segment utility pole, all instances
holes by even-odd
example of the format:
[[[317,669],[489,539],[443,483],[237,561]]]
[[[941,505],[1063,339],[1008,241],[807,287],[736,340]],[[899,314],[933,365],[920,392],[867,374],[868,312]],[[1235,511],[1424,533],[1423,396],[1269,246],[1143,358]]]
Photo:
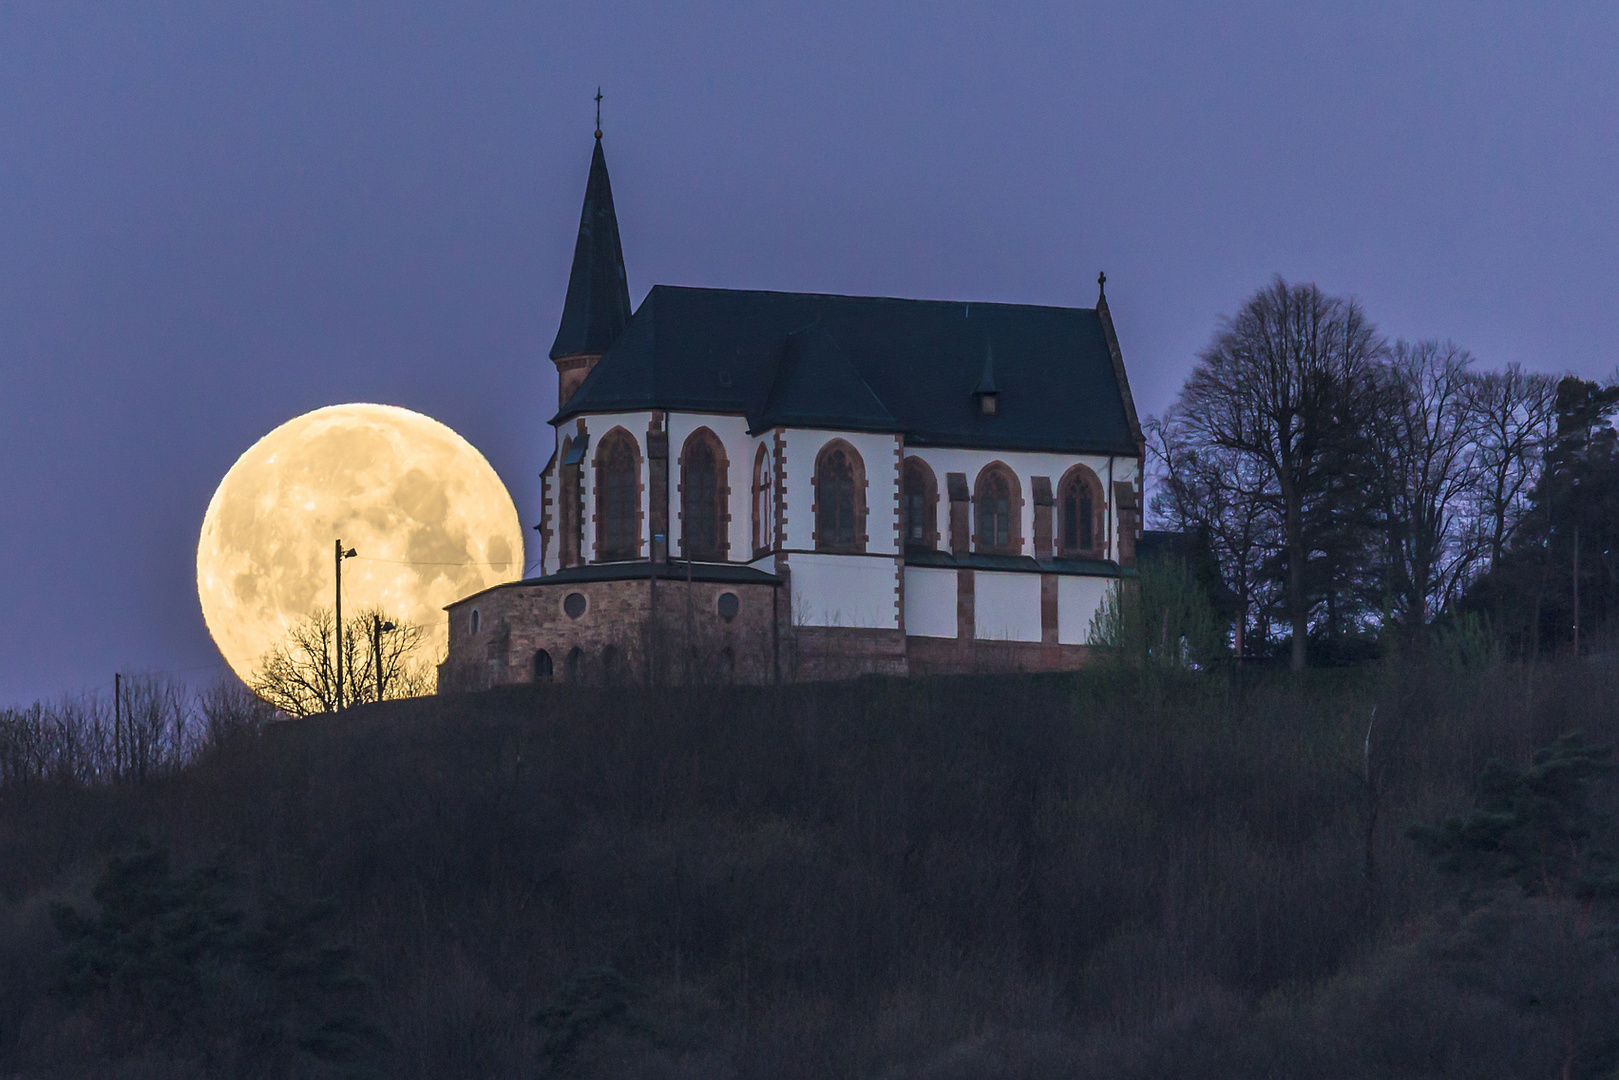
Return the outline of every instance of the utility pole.
[[[380,703],[383,699],[383,674],[381,660],[381,640],[383,632],[395,630],[395,624],[391,622],[384,622],[379,614],[373,614],[372,641],[372,651],[375,676],[375,685],[376,701]]]
[[[357,553],[355,549],[350,548],[345,551],[342,540],[338,538],[335,542],[335,630],[336,658],[335,669],[336,679],[334,697],[335,711],[340,712],[343,707],[343,690],[344,668],[343,652],[344,636],[341,601],[341,567],[344,559],[355,557]]]
[[[121,700],[121,673],[115,673],[115,778],[122,776],[122,741]]]

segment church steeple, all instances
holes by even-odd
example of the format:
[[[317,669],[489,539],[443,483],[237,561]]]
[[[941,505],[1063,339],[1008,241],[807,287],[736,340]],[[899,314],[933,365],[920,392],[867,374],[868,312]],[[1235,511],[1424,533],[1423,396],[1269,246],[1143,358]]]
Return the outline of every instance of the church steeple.
[[[598,126],[568,287],[558,334],[549,354],[559,369],[559,404],[565,404],[588,372],[624,329],[631,313],[626,274],[598,119]]]

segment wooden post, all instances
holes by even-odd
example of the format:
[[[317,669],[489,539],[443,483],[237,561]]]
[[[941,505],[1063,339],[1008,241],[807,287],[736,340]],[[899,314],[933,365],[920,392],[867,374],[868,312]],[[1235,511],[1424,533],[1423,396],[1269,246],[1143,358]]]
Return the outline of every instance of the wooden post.
[[[341,565],[343,558],[342,540],[338,538],[335,542],[334,567],[335,589],[335,664],[334,712],[340,712],[343,706],[343,628],[341,598]]]

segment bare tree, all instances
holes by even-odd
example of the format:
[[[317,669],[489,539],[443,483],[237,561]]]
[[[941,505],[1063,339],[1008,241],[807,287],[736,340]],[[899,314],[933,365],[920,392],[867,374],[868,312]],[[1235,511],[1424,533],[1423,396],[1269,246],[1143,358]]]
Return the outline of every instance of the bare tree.
[[[1511,364],[1503,371],[1480,374],[1471,381],[1468,405],[1476,448],[1478,479],[1474,492],[1474,524],[1492,567],[1496,565],[1516,534],[1528,508],[1529,496],[1539,475],[1541,459],[1555,429],[1557,377],[1524,372],[1518,364]]]
[[[1250,648],[1248,624],[1267,582],[1264,565],[1273,557],[1278,541],[1277,513],[1279,502],[1269,476],[1252,457],[1218,446],[1199,446],[1192,444],[1179,413],[1173,410],[1163,418],[1150,418],[1145,427],[1149,454],[1157,473],[1151,505],[1154,516],[1177,531],[1202,536],[1220,567],[1221,577],[1234,595],[1236,610],[1233,614],[1233,655],[1240,660]]]
[[[1295,671],[1304,668],[1312,604],[1305,568],[1313,548],[1305,507],[1311,493],[1328,489],[1326,471],[1343,467],[1334,451],[1335,434],[1358,427],[1354,413],[1373,382],[1374,362],[1385,349],[1377,331],[1354,301],[1328,296],[1312,284],[1291,285],[1279,277],[1246,302],[1203,352],[1176,405],[1183,431],[1193,445],[1219,447],[1251,458],[1273,485],[1280,508],[1286,607],[1292,632],[1291,665]]]
[[[1386,550],[1385,585],[1395,619],[1409,634],[1425,627],[1465,583],[1482,552],[1466,510],[1479,480],[1471,401],[1475,380],[1470,371],[1472,357],[1455,344],[1427,341],[1411,344],[1402,340],[1394,345],[1384,378],[1375,423],[1377,453],[1381,461],[1376,482],[1382,499]]]
[[[273,711],[266,701],[254,693],[233,676],[226,676],[197,695],[197,704],[201,714],[204,745],[211,747],[221,746],[245,734],[252,734],[263,728],[273,717]]]
[[[194,748],[199,733],[192,721],[188,688],[172,675],[155,674],[123,680],[122,774],[141,782],[183,762]]]
[[[423,628],[375,610],[365,610],[346,621],[342,637],[343,667],[342,705],[430,693],[430,679],[424,667],[413,662],[413,654],[426,636]],[[292,628],[285,643],[271,648],[248,683],[253,692],[280,712],[299,717],[336,711],[339,705],[336,658],[337,649],[335,620],[330,609],[317,608],[313,614]]]

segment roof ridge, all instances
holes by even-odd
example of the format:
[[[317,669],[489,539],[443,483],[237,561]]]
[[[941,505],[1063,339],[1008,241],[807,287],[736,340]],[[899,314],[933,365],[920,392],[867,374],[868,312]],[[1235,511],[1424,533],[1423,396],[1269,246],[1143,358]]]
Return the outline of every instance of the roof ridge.
[[[700,286],[664,283],[657,283],[649,291],[664,290],[690,292],[705,292],[820,299],[890,302],[909,304],[946,306],[1010,308],[1026,310],[1042,310],[1060,312],[1094,312],[1096,308],[1075,307],[1046,304],[1034,304],[998,301],[921,298],[923,297],[881,296],[809,291],[770,289],[749,289],[718,286]]]
[[[917,444],[1138,455],[1119,369],[1098,311],[1025,305],[980,304],[660,285],[649,291],[628,327],[554,419],[555,424],[574,414],[653,410],[715,412],[746,417],[751,431],[773,426],[900,432]],[[970,393],[987,369],[1006,406],[991,413]]]

